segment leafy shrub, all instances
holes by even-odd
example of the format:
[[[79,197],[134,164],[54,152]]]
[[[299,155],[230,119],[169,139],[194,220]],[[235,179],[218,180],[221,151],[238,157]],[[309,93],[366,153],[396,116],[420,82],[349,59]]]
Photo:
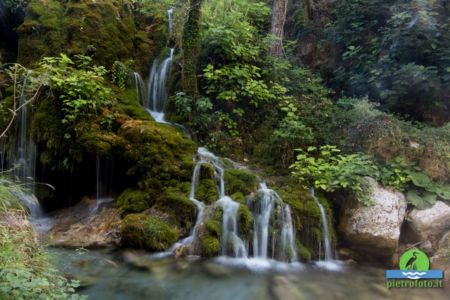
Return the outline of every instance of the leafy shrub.
[[[9,198],[9,204],[19,201],[14,196],[13,189],[20,188],[5,178],[1,178],[0,201],[2,205],[0,208],[1,219],[0,226],[0,298],[5,300],[22,299],[85,299],[75,294],[75,290],[79,285],[79,281],[69,281],[60,275],[58,271],[52,268],[49,257],[41,245],[40,246],[33,234],[33,230],[27,219],[26,214],[19,205],[5,206],[5,198]]]
[[[77,56],[78,60],[77,64],[63,53],[58,57],[47,57],[42,59],[41,66],[41,72],[38,76],[49,77],[48,85],[57,93],[58,98],[61,102],[64,115],[62,122],[65,125],[70,126],[76,123],[79,119],[89,117],[96,113],[100,107],[107,106],[111,104],[109,96],[112,91],[104,85],[104,80],[103,75],[107,74],[104,67],[90,66],[91,58],[84,56]],[[71,139],[70,133],[66,133],[66,138]]]
[[[111,76],[112,82],[116,84],[120,89],[124,90],[126,86],[127,81],[129,77],[130,70],[131,64],[134,62],[130,60],[124,63],[123,63],[119,61],[115,61],[111,68]]]
[[[292,174],[304,184],[311,185],[326,192],[332,192],[341,189],[350,189],[356,192],[362,192],[362,176],[372,176],[378,172],[378,169],[370,156],[358,153],[346,155],[340,154],[341,151],[334,146],[326,145],[319,148],[313,147],[309,147],[306,152],[301,149],[297,157],[297,161],[291,166]],[[319,150],[317,157],[310,155]]]

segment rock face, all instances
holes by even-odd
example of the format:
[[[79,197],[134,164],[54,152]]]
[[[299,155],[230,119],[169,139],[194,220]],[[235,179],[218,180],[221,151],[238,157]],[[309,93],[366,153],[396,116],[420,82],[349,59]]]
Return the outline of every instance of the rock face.
[[[345,200],[342,207],[339,228],[343,236],[348,243],[350,248],[362,251],[375,258],[380,258],[389,261],[394,253],[398,246],[400,235],[400,230],[405,217],[407,204],[404,196],[402,193],[382,188],[374,179],[368,178],[367,179],[372,191],[370,198],[373,202],[373,206],[365,206],[354,199]]]
[[[118,245],[120,240],[120,223],[121,223],[119,210],[107,207],[100,207],[95,213],[95,200],[85,200],[72,208],[66,209],[59,212],[52,218],[55,220],[55,225],[45,234],[44,239],[51,245],[78,248],[97,248]]]
[[[413,209],[408,215],[406,219],[407,221],[405,233],[407,241],[412,243],[419,242],[426,243],[431,243],[434,249],[438,248],[439,241],[450,229],[450,206],[441,201],[437,201],[433,207],[423,210]]]

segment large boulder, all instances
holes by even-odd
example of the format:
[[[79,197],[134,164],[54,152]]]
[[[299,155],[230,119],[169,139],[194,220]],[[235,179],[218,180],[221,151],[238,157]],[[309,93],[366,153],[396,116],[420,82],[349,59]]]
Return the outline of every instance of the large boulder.
[[[450,206],[441,201],[437,201],[432,207],[423,210],[415,209],[411,210],[406,219],[407,221],[405,228],[405,238],[406,242],[413,243],[421,242],[423,244],[430,244],[430,250],[436,250],[439,246],[439,241],[450,229]]]
[[[366,206],[356,199],[346,199],[341,208],[341,215],[339,229],[350,248],[364,253],[365,258],[371,257],[384,260],[390,262],[392,256],[398,247],[400,235],[400,230],[406,214],[407,203],[403,194],[399,192],[388,189],[381,186],[372,178],[366,178],[370,186],[371,192],[369,196],[374,205]]]

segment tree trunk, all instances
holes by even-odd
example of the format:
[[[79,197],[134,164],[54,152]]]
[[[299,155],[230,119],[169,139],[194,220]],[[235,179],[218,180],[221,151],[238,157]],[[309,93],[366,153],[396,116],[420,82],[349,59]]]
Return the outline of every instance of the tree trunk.
[[[274,0],[272,16],[272,21],[271,32],[273,36],[274,40],[272,41],[272,45],[270,51],[271,56],[280,57],[283,55],[283,48],[284,28],[286,17],[288,0]]]
[[[201,8],[202,0],[190,0],[190,6],[187,19],[184,26],[182,40],[183,62],[182,78],[184,93],[194,101],[198,98],[199,91],[198,90],[197,65],[198,61],[198,54],[200,50],[200,26]]]

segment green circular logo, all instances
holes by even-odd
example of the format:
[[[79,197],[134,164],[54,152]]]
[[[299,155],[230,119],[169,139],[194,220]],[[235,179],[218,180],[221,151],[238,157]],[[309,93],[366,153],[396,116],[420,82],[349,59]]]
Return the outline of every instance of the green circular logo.
[[[399,266],[400,270],[409,270],[428,271],[429,269],[430,264],[428,256],[422,251],[416,248],[412,248],[403,253],[401,257],[400,256],[400,261]]]

